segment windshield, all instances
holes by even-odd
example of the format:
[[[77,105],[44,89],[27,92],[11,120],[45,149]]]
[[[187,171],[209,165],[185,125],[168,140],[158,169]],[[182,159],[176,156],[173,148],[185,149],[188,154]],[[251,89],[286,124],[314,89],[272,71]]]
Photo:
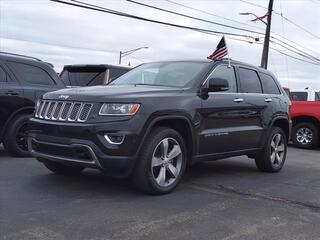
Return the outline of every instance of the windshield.
[[[123,75],[110,84],[113,85],[154,85],[159,86],[180,87],[184,87],[194,79],[205,67],[209,63],[201,62],[161,62],[159,63],[154,63],[144,64],[134,69]]]

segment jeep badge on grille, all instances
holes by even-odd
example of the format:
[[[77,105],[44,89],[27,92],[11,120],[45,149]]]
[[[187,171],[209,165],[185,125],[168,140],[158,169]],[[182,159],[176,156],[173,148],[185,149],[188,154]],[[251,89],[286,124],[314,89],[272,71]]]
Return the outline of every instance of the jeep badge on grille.
[[[65,100],[69,98],[69,96],[67,95],[61,95],[57,98],[61,99],[65,99]]]

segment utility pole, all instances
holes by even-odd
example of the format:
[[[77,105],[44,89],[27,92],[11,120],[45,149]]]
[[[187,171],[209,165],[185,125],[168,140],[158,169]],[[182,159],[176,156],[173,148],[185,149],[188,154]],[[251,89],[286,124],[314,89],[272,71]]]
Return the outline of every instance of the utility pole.
[[[271,20],[273,5],[274,0],[269,0],[268,10],[267,23],[266,31],[265,36],[263,49],[261,61],[261,67],[267,69],[268,62],[269,46],[270,36],[271,24]]]

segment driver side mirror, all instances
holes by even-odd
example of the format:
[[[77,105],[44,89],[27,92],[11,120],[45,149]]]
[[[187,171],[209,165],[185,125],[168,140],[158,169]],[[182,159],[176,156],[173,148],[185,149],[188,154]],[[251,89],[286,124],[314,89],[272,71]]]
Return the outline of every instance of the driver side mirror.
[[[210,78],[206,83],[201,89],[200,95],[203,97],[207,98],[209,92],[215,92],[228,91],[229,89],[229,85],[227,80],[220,78]]]
[[[229,85],[227,80],[220,78],[210,78],[208,81],[208,92],[216,92],[225,91],[229,90]]]

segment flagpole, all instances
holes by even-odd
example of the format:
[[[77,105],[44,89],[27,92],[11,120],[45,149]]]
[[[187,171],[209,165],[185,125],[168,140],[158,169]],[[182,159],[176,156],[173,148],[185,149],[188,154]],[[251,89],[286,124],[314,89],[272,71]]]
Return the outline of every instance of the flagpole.
[[[232,67],[231,66],[229,52],[229,47],[228,49],[227,44],[225,36],[223,34],[224,41],[225,39],[225,44],[227,49],[228,57],[228,68]]]

